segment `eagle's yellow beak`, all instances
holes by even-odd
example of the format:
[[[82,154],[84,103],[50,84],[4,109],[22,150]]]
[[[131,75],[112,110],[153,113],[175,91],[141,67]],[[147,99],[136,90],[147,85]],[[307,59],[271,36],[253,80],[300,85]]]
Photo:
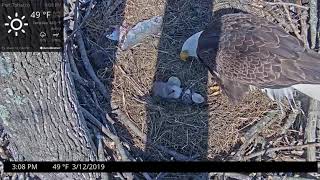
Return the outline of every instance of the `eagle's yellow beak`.
[[[182,51],[180,54],[180,59],[184,61],[186,61],[189,56],[188,52],[186,51]]]

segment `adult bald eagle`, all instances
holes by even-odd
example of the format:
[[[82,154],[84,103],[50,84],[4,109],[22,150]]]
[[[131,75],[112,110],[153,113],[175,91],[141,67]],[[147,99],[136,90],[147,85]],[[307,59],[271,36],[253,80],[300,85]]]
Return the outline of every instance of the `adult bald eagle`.
[[[205,30],[197,33],[188,38],[184,43],[180,55],[181,60],[187,60],[188,56],[196,57],[206,65],[211,73],[218,77],[222,91],[232,100],[239,100],[254,87],[263,90],[273,100],[281,101],[285,96],[289,101],[293,99],[293,93],[295,89],[311,97],[320,101],[320,55],[304,48],[303,43],[293,36],[288,33],[281,27],[265,19],[249,14],[238,13],[225,15],[211,25]]]

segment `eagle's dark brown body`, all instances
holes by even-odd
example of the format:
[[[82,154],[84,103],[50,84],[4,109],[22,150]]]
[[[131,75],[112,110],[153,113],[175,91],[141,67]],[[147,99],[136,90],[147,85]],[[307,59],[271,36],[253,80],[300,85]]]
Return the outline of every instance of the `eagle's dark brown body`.
[[[230,14],[222,16],[218,23],[216,22],[207,28],[200,36],[197,51],[198,56],[208,67],[212,71],[217,73],[221,82],[223,90],[231,99],[237,100],[249,91],[249,84],[259,88],[276,88],[289,87],[296,84],[320,84],[320,58],[319,54],[306,50],[302,42],[288,33],[281,27],[263,18],[260,18],[250,14]]]

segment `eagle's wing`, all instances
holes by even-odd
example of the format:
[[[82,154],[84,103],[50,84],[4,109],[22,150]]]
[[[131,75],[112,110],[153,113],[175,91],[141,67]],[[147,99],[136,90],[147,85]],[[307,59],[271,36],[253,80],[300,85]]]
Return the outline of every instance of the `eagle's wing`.
[[[219,42],[219,49],[216,58],[216,69],[221,78],[236,82],[245,85],[253,85],[260,88],[276,88],[285,87],[300,83],[305,84],[320,84],[320,56],[313,52],[307,52],[301,41],[288,33],[281,27],[265,19],[254,16],[250,14],[232,14],[223,16],[221,20],[222,24]]]

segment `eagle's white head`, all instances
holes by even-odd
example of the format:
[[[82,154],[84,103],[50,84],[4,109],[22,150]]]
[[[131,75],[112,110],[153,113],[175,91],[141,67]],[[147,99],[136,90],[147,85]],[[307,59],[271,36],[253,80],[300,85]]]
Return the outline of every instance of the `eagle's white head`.
[[[181,50],[180,55],[181,60],[182,60],[186,61],[188,57],[193,57],[198,58],[197,54],[197,50],[199,38],[201,34],[204,31],[197,32],[199,33],[194,34],[185,41],[183,45]]]

